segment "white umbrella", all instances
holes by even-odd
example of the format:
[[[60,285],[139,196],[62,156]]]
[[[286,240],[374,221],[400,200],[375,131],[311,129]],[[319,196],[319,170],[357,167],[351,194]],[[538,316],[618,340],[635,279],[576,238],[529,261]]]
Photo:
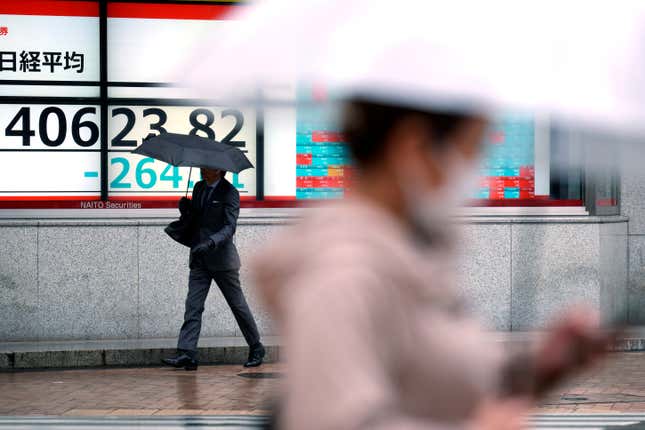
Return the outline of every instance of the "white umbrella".
[[[400,0],[396,2],[357,0],[266,0],[242,10],[236,18],[240,22],[210,42],[207,55],[201,53],[182,81],[198,90],[200,95],[216,99],[245,94],[257,86],[293,86],[298,82],[320,83],[341,96],[364,95],[385,101],[422,107],[468,110],[490,113],[500,110],[517,109],[547,113],[557,118],[639,133],[645,133],[645,1],[598,2],[577,0],[528,2],[492,0],[477,2],[463,0],[445,1]]]

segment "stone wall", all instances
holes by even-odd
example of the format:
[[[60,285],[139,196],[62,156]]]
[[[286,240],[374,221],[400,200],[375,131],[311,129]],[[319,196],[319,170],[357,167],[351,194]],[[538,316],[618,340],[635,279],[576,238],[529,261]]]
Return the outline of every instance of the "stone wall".
[[[0,220],[0,341],[90,339],[150,339],[176,336],[181,323],[188,276],[188,250],[169,239],[162,230],[169,219],[138,219],[102,220],[90,219],[44,220]],[[620,313],[623,308],[627,281],[627,221],[622,217],[500,218],[481,217],[460,219],[462,256],[458,265],[460,285],[476,312],[495,330],[522,330],[541,327],[566,304],[581,301],[592,303],[608,318]],[[244,216],[240,219],[236,239],[243,261],[274,232],[293,222],[293,218]],[[214,285],[207,301],[202,336],[241,336],[227,306]],[[243,268],[241,275],[244,289],[264,334],[274,334],[269,317],[257,301],[247,270]]]
[[[486,218],[470,220],[464,225],[461,248],[464,252],[459,265],[460,285],[474,310],[494,330],[528,330],[544,327],[566,307],[579,303],[587,303],[599,310],[604,320],[624,319],[627,281],[627,225],[625,217],[572,217],[552,218],[518,217],[495,220]]]
[[[630,322],[637,324],[645,324],[645,171],[640,167],[625,169],[621,178],[621,213],[629,218],[628,231],[629,271],[628,313]]]

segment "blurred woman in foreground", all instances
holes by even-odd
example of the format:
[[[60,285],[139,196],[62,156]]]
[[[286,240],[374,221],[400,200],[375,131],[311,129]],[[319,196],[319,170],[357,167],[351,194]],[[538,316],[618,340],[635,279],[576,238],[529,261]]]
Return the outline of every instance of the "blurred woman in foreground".
[[[536,393],[564,374],[588,362],[602,347],[587,317],[571,314],[555,328],[537,352],[513,359],[505,357],[500,348],[463,309],[454,281],[449,214],[462,200],[475,172],[487,121],[480,117],[426,111],[356,99],[345,106],[344,129],[357,169],[357,177],[350,196],[326,209],[320,209],[276,239],[256,260],[255,271],[258,285],[277,322],[286,354],[286,376],[278,426],[287,430],[360,429],[452,429],[493,430],[518,429]]]

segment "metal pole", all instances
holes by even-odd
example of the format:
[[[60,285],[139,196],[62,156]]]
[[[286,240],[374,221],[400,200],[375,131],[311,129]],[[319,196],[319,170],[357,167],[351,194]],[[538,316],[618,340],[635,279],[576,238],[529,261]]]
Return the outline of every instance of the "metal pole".
[[[188,178],[186,192],[185,197],[189,196],[188,195],[188,191],[190,186],[190,182],[192,171],[192,167],[191,165],[189,172],[189,176]]]
[[[107,0],[100,0],[99,5],[99,30],[100,38],[99,42],[100,52],[100,176],[100,192],[102,201],[107,201],[109,197],[108,192],[108,114],[108,87],[107,64],[108,59],[107,50]]]
[[[261,90],[258,90],[258,96],[256,102],[256,161],[255,165],[256,175],[256,201],[263,201],[265,196],[264,183],[264,166],[265,162],[264,135],[264,103],[262,98],[263,96]]]

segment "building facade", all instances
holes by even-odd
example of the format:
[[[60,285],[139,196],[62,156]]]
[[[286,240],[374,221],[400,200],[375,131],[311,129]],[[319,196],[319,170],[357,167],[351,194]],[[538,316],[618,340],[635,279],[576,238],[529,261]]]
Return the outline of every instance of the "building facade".
[[[162,228],[177,216],[176,200],[191,189],[199,174],[131,153],[147,137],[165,132],[193,133],[242,148],[256,168],[228,177],[243,197],[236,242],[244,261],[275,232],[291,224],[323,200],[341,198],[351,184],[352,168],[326,89],[296,84],[262,89],[254,102],[229,105],[202,99],[177,83],[182,67],[194,66],[220,28],[231,24],[227,16],[239,6],[230,2],[201,2],[16,0],[0,4],[0,159],[0,340],[139,339],[174,337],[182,317],[188,274],[188,250],[167,237]],[[585,301],[599,310],[605,321],[639,321],[645,317],[639,306],[645,299],[645,264],[641,260],[645,231],[643,182],[634,171],[620,179],[609,163],[598,168],[584,154],[601,143],[583,132],[558,127],[547,118],[524,114],[509,114],[494,119],[487,137],[478,186],[455,221],[459,226],[462,253],[457,268],[464,296],[491,329],[506,331],[540,329],[566,305]],[[221,297],[213,290],[205,307],[203,336],[239,336],[237,325]],[[274,333],[269,317],[261,308],[247,270],[242,268],[243,284],[265,334]]]

